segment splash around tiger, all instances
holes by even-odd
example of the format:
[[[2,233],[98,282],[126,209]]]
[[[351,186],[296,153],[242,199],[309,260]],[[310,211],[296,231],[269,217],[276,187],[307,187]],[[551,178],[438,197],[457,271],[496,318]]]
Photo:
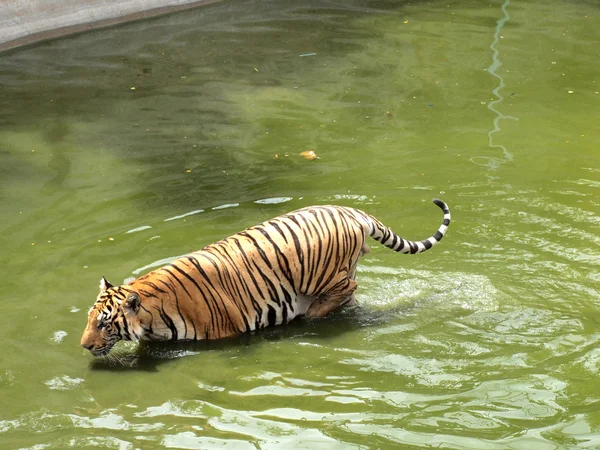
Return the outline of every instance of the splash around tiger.
[[[359,257],[370,250],[365,241],[370,236],[396,252],[414,254],[430,249],[444,237],[450,223],[450,210],[444,202],[434,198],[434,203],[444,211],[443,223],[434,235],[422,241],[414,242],[401,238],[371,215],[354,208],[335,206],[311,206],[274,218],[182,257],[163,267],[142,276],[125,285],[113,286],[103,277],[100,283],[100,294],[88,314],[88,322],[80,345],[98,357],[107,355],[116,342],[123,340],[136,341],[140,340],[165,341],[219,339],[289,322],[297,316],[322,317],[342,306],[355,304],[356,270]]]

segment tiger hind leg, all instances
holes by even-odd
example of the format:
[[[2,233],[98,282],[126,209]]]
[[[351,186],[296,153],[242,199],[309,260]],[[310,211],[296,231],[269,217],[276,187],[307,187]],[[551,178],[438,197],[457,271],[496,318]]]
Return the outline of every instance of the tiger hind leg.
[[[329,292],[320,295],[315,299],[306,312],[306,317],[313,318],[325,317],[328,313],[337,309],[342,306],[356,301],[354,298],[354,292],[357,288],[357,284],[355,280],[346,278]]]
[[[349,298],[339,306],[354,306],[358,304],[358,299],[357,301],[354,291]],[[352,267],[349,273],[349,280],[356,281],[356,275],[358,260],[357,260]],[[369,253],[371,248],[365,243],[362,247],[360,252],[359,257]]]

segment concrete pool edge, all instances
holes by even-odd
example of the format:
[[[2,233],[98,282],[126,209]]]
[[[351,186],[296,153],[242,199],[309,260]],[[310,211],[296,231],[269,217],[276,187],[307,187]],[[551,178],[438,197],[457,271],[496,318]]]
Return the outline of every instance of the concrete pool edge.
[[[103,0],[88,0],[84,1],[72,0],[60,0],[52,2],[40,0],[31,0],[24,2],[20,2],[16,5],[10,2],[0,0],[0,52],[4,52],[9,50],[43,41],[102,28],[109,27],[125,23],[189,9],[218,2],[222,0],[152,0],[141,2],[133,0],[121,0],[117,1]]]

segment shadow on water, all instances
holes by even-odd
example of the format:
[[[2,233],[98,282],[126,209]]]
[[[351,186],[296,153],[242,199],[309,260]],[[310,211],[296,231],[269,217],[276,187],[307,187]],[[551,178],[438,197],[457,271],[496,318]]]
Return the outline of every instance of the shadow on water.
[[[365,328],[379,326],[389,321],[393,317],[404,314],[415,306],[408,304],[387,310],[375,310],[359,305],[347,308],[343,311],[331,314],[327,318],[319,319],[299,318],[286,325],[282,325],[268,328],[255,332],[217,340],[173,342],[157,342],[141,341],[135,348],[129,345],[125,348],[118,346],[106,357],[92,360],[89,367],[91,370],[106,371],[132,371],[155,372],[159,366],[186,357],[191,357],[207,352],[226,352],[232,350],[237,350],[242,352],[252,352],[254,348],[268,342],[288,340],[293,342],[308,339],[315,341],[329,342],[334,338]]]

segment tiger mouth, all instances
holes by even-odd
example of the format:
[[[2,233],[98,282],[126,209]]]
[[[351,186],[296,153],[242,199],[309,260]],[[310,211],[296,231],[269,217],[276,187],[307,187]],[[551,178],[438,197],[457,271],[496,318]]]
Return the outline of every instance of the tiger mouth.
[[[103,348],[99,350],[93,349],[95,350],[90,350],[90,352],[94,357],[99,358],[108,355],[109,351],[110,353],[110,348]]]

